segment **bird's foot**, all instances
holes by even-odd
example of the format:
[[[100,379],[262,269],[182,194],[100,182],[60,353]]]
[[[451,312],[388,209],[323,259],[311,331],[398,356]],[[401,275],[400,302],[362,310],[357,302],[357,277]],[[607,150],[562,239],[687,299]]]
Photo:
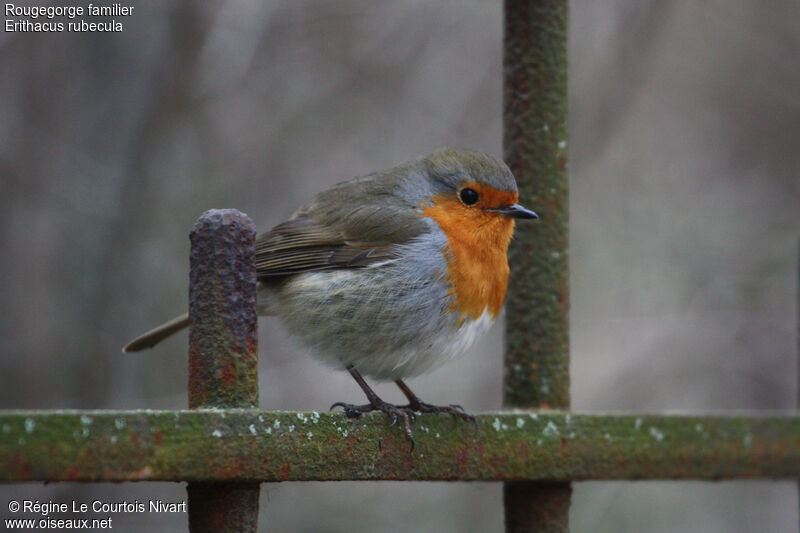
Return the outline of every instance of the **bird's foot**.
[[[414,410],[408,406],[397,406],[386,402],[376,397],[371,403],[362,405],[349,404],[342,402],[337,402],[332,405],[330,411],[337,407],[342,407],[345,415],[349,418],[359,418],[363,413],[373,411],[380,411],[387,415],[391,421],[389,427],[393,426],[397,423],[398,419],[402,419],[406,438],[410,443],[410,451],[413,451],[415,443],[410,424],[415,418]]]
[[[414,397],[407,406],[402,406],[413,410],[420,413],[447,413],[472,423],[478,425],[477,419],[465,411],[461,405],[453,404],[446,406],[437,406],[423,402],[418,398]]]

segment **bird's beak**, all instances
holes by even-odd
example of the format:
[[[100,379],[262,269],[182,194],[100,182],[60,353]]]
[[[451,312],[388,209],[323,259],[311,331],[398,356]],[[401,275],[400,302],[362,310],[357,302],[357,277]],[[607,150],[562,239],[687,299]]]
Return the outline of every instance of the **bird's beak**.
[[[529,219],[538,219],[539,217],[535,212],[526,208],[519,204],[513,204],[494,209],[489,209],[489,211],[496,212],[504,216],[512,218]]]

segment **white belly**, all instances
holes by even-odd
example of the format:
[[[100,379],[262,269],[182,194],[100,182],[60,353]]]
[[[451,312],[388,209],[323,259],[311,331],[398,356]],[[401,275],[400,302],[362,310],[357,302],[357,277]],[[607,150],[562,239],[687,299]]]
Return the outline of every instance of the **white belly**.
[[[461,355],[469,349],[476,339],[485,333],[493,325],[494,319],[487,310],[478,319],[468,319],[459,326],[443,332],[438,336],[416,345],[409,345],[406,349],[382,354],[379,349],[372,357],[366,357],[352,363],[360,373],[382,380],[390,380],[403,379],[420,375],[431,371],[439,367],[453,358]]]
[[[450,312],[452,298],[446,286],[432,288],[430,284],[418,287],[397,285],[394,276],[389,276],[383,291],[359,290],[348,284],[345,299],[330,296],[339,282],[359,273],[343,270],[331,272],[310,273],[293,278],[289,284],[276,291],[263,286],[259,295],[259,313],[278,316],[289,331],[300,339],[316,357],[332,367],[343,370],[352,364],[362,375],[380,380],[404,379],[428,372],[466,351],[478,336],[484,334],[495,320],[487,310],[478,319],[467,319],[460,324],[456,315]],[[419,289],[425,297],[414,294]]]

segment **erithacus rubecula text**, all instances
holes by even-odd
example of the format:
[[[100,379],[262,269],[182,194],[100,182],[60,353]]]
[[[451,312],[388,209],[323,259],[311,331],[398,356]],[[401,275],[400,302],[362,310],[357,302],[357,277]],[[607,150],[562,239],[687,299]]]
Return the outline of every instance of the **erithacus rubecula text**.
[[[505,297],[509,272],[507,252],[516,220],[538,218],[537,214],[519,204],[517,186],[510,169],[501,161],[482,152],[444,149],[396,167],[342,183],[318,194],[292,217],[256,239],[259,314],[274,315],[324,362],[349,371],[364,391],[369,403],[362,406],[337,402],[348,417],[356,417],[367,411],[381,410],[394,422],[401,417],[407,438],[414,444],[410,423],[416,412],[447,412],[474,422],[474,418],[457,405],[438,407],[422,402],[402,380],[426,373],[467,349],[498,317]],[[133,340],[123,350],[127,352],[149,348],[189,324],[188,315],[183,315]],[[362,377],[394,381],[410,402],[405,406],[395,406],[380,399]]]

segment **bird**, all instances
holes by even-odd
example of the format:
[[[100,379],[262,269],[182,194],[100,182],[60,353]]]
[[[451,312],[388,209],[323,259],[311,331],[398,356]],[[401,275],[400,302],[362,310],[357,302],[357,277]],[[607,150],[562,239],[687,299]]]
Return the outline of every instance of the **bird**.
[[[417,413],[446,413],[477,423],[460,405],[436,406],[423,402],[406,384],[404,380],[427,373],[463,352],[492,325],[502,309],[509,279],[508,248],[517,219],[538,219],[538,214],[520,204],[516,180],[505,162],[489,154],[472,150],[445,148],[394,167],[346,181],[320,192],[286,221],[257,236],[255,258],[258,283],[258,314],[277,316],[288,331],[322,361],[335,368],[348,371],[366,395],[368,404],[334,403],[331,408],[341,407],[346,417],[355,418],[369,411],[380,411],[389,417],[391,427],[401,418],[407,440],[415,447],[411,424]],[[122,351],[136,352],[150,347],[191,324],[186,313],[132,340]],[[406,405],[393,405],[379,398],[364,378],[394,382],[409,401]]]

